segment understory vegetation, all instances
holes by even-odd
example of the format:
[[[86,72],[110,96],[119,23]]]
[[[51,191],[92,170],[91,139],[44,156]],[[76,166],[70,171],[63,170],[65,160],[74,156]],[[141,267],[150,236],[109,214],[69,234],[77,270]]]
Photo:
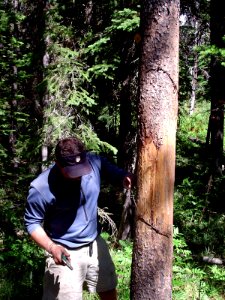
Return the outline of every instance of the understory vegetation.
[[[188,109],[184,108],[180,110],[177,134],[177,160],[174,202],[174,250],[173,273],[173,300],[180,300],[196,299],[201,300],[220,300],[225,299],[225,269],[223,265],[225,254],[224,248],[225,230],[225,211],[217,209],[216,203],[222,202],[224,198],[224,181],[223,177],[212,183],[207,176],[207,162],[204,155],[205,149],[205,139],[207,128],[207,121],[209,114],[209,105],[205,103],[199,103],[192,117],[188,113]],[[20,216],[11,204],[7,207],[0,204],[1,215],[8,216],[19,230],[14,237],[6,238],[4,250],[0,252],[0,296],[1,300],[41,299],[44,264],[43,253],[29,238],[24,232],[22,218],[24,207],[21,207]],[[119,299],[124,300],[129,299],[129,288],[132,254],[132,241],[120,241],[115,244],[115,234],[110,229],[102,234],[109,244],[111,253],[116,266],[118,277],[118,289]],[[85,293],[84,300],[97,299],[96,296]],[[213,189],[213,202],[209,195],[209,189]],[[20,190],[18,195],[25,197],[25,190]]]

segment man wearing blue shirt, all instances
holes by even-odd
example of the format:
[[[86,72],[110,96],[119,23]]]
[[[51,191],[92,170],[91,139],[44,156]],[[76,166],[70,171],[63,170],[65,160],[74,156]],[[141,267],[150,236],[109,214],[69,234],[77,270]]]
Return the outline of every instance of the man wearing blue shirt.
[[[43,300],[81,300],[84,283],[90,292],[97,292],[102,300],[117,300],[116,286],[117,282],[114,265],[105,242],[101,237],[97,214],[98,198],[100,190],[101,177],[113,184],[121,185],[125,188],[131,188],[132,175],[110,163],[104,158],[86,151],[84,145],[79,139],[74,137],[62,139],[58,143],[55,150],[56,162],[49,168],[38,176],[30,185],[25,214],[25,225],[32,238],[46,253],[46,266],[45,270]]]

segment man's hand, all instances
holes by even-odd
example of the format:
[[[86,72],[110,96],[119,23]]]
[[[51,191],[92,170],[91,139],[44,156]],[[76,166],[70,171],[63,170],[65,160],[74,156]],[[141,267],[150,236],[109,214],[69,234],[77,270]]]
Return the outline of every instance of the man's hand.
[[[123,180],[123,187],[126,189],[130,189],[132,187],[134,180],[134,175],[130,174],[126,176],[125,176]]]
[[[60,264],[65,265],[62,260],[62,254],[64,254],[70,262],[70,255],[67,251],[63,246],[57,244],[49,238],[44,230],[41,226],[40,226],[36,228],[31,234],[32,239],[41,247],[45,250],[51,254],[56,264]]]
[[[54,243],[51,247],[51,249],[50,253],[51,253],[56,264],[61,264],[65,265],[64,264],[62,260],[62,255],[66,256],[66,257],[70,262],[70,255],[64,247],[60,245]]]

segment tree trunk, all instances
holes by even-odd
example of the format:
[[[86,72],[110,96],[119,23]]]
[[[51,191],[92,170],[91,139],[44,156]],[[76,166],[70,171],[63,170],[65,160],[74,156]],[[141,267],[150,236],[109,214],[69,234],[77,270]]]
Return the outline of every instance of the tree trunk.
[[[208,130],[211,135],[211,142],[212,168],[212,174],[222,174],[223,154],[223,147],[224,125],[224,115],[225,93],[224,85],[225,79],[225,67],[222,66],[220,57],[213,56],[211,61],[210,72],[211,107],[211,111],[210,120],[209,124],[210,126]],[[211,44],[219,48],[224,48],[225,46],[224,38],[225,32],[225,13],[221,1],[217,0],[211,0],[210,5],[210,30],[211,34],[210,36]]]
[[[143,3],[141,15],[142,41],[142,47],[140,69],[139,127],[137,178],[137,196],[136,223],[133,255],[131,285],[131,299],[140,300],[166,300],[172,298],[171,280],[172,276],[172,236],[173,214],[173,199],[175,172],[175,144],[177,117],[178,79],[178,56],[179,34],[179,1],[156,1],[148,0]]]
[[[128,41],[124,42],[121,53],[121,65],[117,76],[118,82],[118,86],[122,85],[120,93],[120,119],[119,134],[118,145],[117,162],[119,166],[135,174],[136,162],[136,153],[137,155],[136,142],[137,138],[136,127],[134,124],[134,119],[136,119],[137,91],[136,87],[137,85],[137,76],[135,76],[138,72],[138,63],[134,63],[139,57],[139,52],[137,47],[133,40],[133,35]],[[118,233],[118,239],[126,240],[133,237],[134,209],[134,204],[131,198],[132,196],[130,192],[126,191],[123,196],[124,200],[123,210]]]
[[[133,238],[133,231],[134,215],[135,207],[134,203],[133,198],[130,191],[129,190],[124,193],[124,202],[123,209],[121,217],[120,225],[119,227],[117,239],[120,240],[126,240],[130,238]]]
[[[17,183],[18,177],[18,159],[16,151],[17,134],[18,128],[16,113],[18,110],[18,103],[17,99],[18,95],[18,70],[16,64],[16,60],[17,59],[13,60],[12,73],[12,89],[10,103],[11,109],[10,113],[11,117],[11,130],[9,136],[9,141],[10,149],[12,160],[12,173],[14,178],[15,188]],[[18,26],[15,21],[13,17],[10,26],[11,32],[14,39],[17,39],[19,34],[18,30]],[[18,1],[14,0],[12,2],[13,12],[14,17],[19,11]],[[17,58],[18,57],[18,53],[19,51],[17,47],[13,46],[14,48],[14,54]]]
[[[196,96],[198,71],[198,54],[195,50],[194,54],[194,58],[193,65],[191,68],[191,70],[190,74],[192,79],[191,82],[191,91],[190,108],[190,115],[192,115],[194,111],[195,108]],[[194,20],[195,36],[195,46],[198,46],[198,41],[197,37],[198,29],[198,21]]]

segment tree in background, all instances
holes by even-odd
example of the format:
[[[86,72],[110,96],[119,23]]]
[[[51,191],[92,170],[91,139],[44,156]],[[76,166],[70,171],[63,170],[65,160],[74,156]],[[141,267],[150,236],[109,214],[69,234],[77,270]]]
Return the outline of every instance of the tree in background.
[[[212,167],[211,171],[213,176],[216,174],[222,174],[222,165],[224,164],[223,155],[224,124],[224,115],[225,93],[224,83],[225,81],[225,66],[221,61],[225,60],[221,55],[224,50],[225,46],[225,13],[222,7],[220,2],[216,0],[211,0],[210,5],[210,32],[211,52],[210,79],[209,84],[210,82],[211,109],[211,113],[209,123],[207,145],[210,139],[210,148],[212,163]]]
[[[209,5],[208,1],[202,0],[197,0],[191,1],[181,0],[180,36],[180,58],[179,65],[180,69],[179,76],[179,83],[180,87],[179,92],[179,96],[180,106],[187,105],[189,110],[190,115],[194,112],[196,103],[205,99],[209,100],[208,89],[209,67],[209,59],[201,58],[200,53],[203,46],[209,45]]]
[[[162,300],[171,299],[172,295],[171,279],[172,275],[172,240],[173,218],[173,191],[175,176],[175,146],[178,99],[178,57],[179,35],[179,0],[172,1],[145,1],[142,6],[141,21],[141,28],[142,46],[140,68],[139,129],[138,159],[137,174],[137,193],[136,222],[133,255],[131,285],[131,299],[158,299]]]

